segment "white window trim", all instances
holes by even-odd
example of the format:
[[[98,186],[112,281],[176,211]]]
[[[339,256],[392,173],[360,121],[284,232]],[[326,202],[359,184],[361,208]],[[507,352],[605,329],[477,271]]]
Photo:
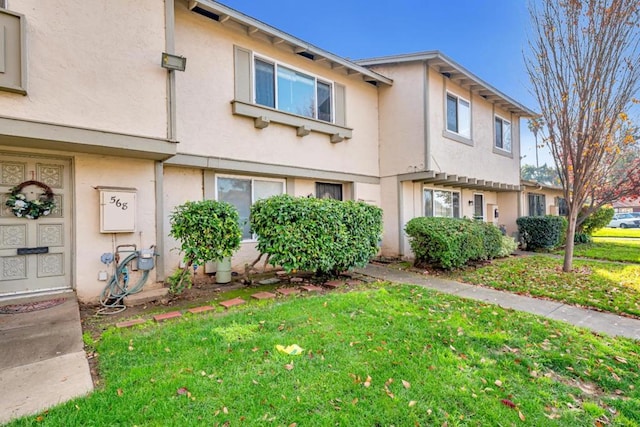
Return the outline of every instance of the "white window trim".
[[[254,83],[252,86],[253,90],[252,97],[252,102],[257,106],[266,107],[256,103],[257,86],[255,83],[255,59],[274,65],[274,92],[275,110],[305,118],[306,119],[311,119],[330,124],[335,124],[335,82],[331,80],[322,77],[307,70],[296,67],[261,54],[257,54],[251,51],[251,77]],[[314,96],[316,116],[318,115],[317,85],[318,81],[327,84],[331,86],[331,120],[327,121],[314,117],[309,117],[281,110],[278,109],[278,82],[277,67],[280,66],[305,75],[314,79]]]
[[[472,218],[477,219],[475,215],[476,211],[476,205],[475,200],[476,196],[480,196],[482,197],[482,201],[481,206],[482,212],[481,221],[485,221],[486,217],[485,206],[485,198],[484,193],[473,192],[473,201],[474,201]]]
[[[444,104],[444,127],[443,136],[468,145],[473,145],[472,139],[473,137],[472,102],[470,100],[454,92],[445,89]],[[456,97],[457,101],[456,105],[458,117],[459,101],[461,100],[467,102],[469,105],[469,135],[468,137],[457,132],[448,129],[448,104],[447,100],[448,96]]]
[[[494,150],[498,150],[499,153],[503,153],[512,154],[513,150],[513,126],[512,121],[501,116],[497,114],[494,114],[493,133],[493,146]],[[504,124],[505,122],[509,124],[510,131],[511,135],[511,149],[509,150],[496,146],[495,122],[497,118],[502,121],[503,133],[503,138],[502,142],[504,147]]]
[[[226,178],[244,180],[251,180],[251,207],[255,202],[255,197],[254,190],[255,186],[253,184],[255,180],[264,181],[279,182],[283,184],[283,192],[280,194],[287,194],[286,184],[286,180],[287,179],[256,176],[239,175],[227,174],[216,174],[214,182],[214,196],[216,201],[220,200],[219,199],[218,190],[218,178]],[[253,243],[257,242],[257,238],[254,234],[251,239],[242,239],[240,243]]]
[[[459,216],[457,217],[453,216],[445,218],[458,218],[458,219],[463,217],[462,212],[462,190],[452,190],[439,188],[435,187],[423,186],[421,195],[422,199],[422,216],[426,216],[425,208],[424,203],[424,192],[425,190],[446,192],[453,193],[458,193],[458,212]],[[434,211],[433,200],[432,196],[432,211]],[[432,217],[436,217],[434,214]],[[453,205],[452,210],[453,212]]]

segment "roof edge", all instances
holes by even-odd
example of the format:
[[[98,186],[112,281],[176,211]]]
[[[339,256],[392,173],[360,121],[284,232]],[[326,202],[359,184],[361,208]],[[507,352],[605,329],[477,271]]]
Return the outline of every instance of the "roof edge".
[[[478,86],[482,88],[478,92],[487,92],[487,96],[497,97],[513,107],[516,112],[522,117],[533,117],[539,115],[535,111],[530,109],[504,93],[474,74],[439,50],[394,55],[357,60],[356,63],[365,67],[370,67],[378,65],[399,64],[413,62],[427,62],[428,64],[454,70],[459,74],[458,79],[463,79],[472,82],[474,86]]]
[[[249,30],[250,34],[261,32],[267,36],[280,43],[285,42],[292,46],[293,53],[296,54],[296,50],[309,53],[320,58],[330,61],[332,69],[347,69],[347,75],[352,74],[362,74],[364,81],[393,85],[393,80],[354,62],[329,52],[303,40],[289,34],[261,21],[218,2],[213,0],[189,0],[188,5],[190,10],[199,7],[209,12],[222,17],[224,21],[220,20],[217,22],[223,22],[230,19],[246,26]]]

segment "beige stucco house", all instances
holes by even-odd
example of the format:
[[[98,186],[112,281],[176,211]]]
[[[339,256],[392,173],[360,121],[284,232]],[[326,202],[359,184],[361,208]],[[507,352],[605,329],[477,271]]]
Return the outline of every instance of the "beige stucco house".
[[[4,28],[4,43],[0,47],[0,298],[75,288],[80,300],[95,301],[106,284],[101,255],[128,244],[144,249],[154,244],[159,255],[146,286],[156,285],[179,266],[178,244],[168,236],[169,216],[174,207],[189,200],[215,199],[233,202],[244,219],[253,201],[278,193],[361,200],[384,207],[385,233],[382,249],[388,255],[410,255],[402,231],[407,220],[418,215],[475,216],[511,228],[518,214],[519,166],[519,118],[532,113],[438,52],[350,62],[212,0],[158,0],[91,2],[76,0],[12,0],[0,3],[0,28]],[[52,189],[56,207],[51,214],[34,220],[16,217],[5,205],[12,187],[33,180]],[[232,258],[235,269],[256,257],[254,239],[246,226],[241,250]],[[172,70],[160,66],[163,52],[187,58],[186,71]],[[25,186],[26,197],[37,197],[39,186]]]
[[[533,112],[491,86],[439,51],[393,56],[357,61],[362,65],[393,79],[393,86],[379,88],[380,119],[380,164],[382,204],[385,213],[383,253],[408,255],[410,250],[403,228],[410,219],[420,216],[441,216],[474,218],[505,227],[510,234],[516,231],[515,220],[520,214],[518,199],[520,180],[520,118],[531,116]]]

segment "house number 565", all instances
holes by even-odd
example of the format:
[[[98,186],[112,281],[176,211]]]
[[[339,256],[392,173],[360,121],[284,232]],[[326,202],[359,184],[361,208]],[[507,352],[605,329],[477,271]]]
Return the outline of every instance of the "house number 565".
[[[118,198],[115,196],[111,196],[109,203],[109,204],[113,204],[118,208],[122,209],[123,210],[127,210],[128,206],[127,202],[123,202]]]

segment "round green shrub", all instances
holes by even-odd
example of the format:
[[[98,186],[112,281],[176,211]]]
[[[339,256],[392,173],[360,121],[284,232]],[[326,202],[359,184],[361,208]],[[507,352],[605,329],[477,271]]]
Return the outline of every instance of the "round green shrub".
[[[363,266],[378,253],[382,230],[382,209],[362,202],[298,197],[294,198],[288,195],[279,195],[258,201],[252,205],[250,219],[251,229],[258,237],[257,249],[263,254],[269,254],[270,264],[282,266],[287,271],[299,270],[332,275],[356,266]]]
[[[181,249],[187,266],[193,264],[202,265],[210,261],[218,261],[226,257],[230,257],[240,246],[242,232],[240,228],[238,212],[234,206],[225,202],[209,200],[194,202],[187,202],[183,205],[177,206],[170,216],[170,235],[181,242]]]

